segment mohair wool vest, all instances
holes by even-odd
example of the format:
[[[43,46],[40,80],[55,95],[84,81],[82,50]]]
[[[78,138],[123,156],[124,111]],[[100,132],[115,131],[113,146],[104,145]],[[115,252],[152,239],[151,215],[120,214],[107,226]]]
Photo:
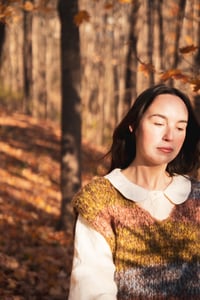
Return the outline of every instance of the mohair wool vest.
[[[113,260],[116,266],[115,279],[118,289],[118,300],[156,299],[169,299],[173,300],[177,299],[190,300],[200,299],[200,182],[192,182],[191,192],[187,200],[183,203],[175,206],[172,212],[168,218],[162,221],[155,220],[148,212],[141,208],[133,201],[126,199],[120,192],[116,190],[108,180],[104,178],[96,178],[83,188],[73,199],[73,204],[78,213],[82,215],[88,222],[90,226],[102,234],[110,246],[113,256]]]

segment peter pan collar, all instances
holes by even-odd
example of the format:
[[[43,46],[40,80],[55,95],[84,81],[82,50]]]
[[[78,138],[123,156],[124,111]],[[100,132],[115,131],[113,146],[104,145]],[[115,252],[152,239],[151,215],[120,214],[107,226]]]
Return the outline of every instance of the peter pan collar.
[[[135,202],[142,202],[148,199],[151,194],[154,193],[161,193],[167,197],[172,203],[176,204],[180,204],[186,201],[190,193],[191,189],[191,181],[187,177],[179,175],[176,175],[172,177],[172,182],[168,185],[166,189],[162,191],[154,191],[148,190],[129,181],[123,174],[119,168],[116,168],[104,177],[109,180],[112,185],[126,198]]]

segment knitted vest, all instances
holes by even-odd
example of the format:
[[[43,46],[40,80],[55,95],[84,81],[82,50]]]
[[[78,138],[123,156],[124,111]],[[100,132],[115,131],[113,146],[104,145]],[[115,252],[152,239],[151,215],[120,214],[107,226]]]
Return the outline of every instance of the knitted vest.
[[[164,299],[173,300],[177,299],[190,300],[200,299],[200,182],[192,182],[192,189],[187,201],[180,205],[176,205],[168,218],[163,221],[157,221],[146,211],[140,208],[136,203],[123,197],[111,184],[106,178],[96,178],[87,185],[77,194],[73,200],[73,204],[77,211],[89,222],[90,226],[102,234],[110,246],[116,268],[115,275],[115,279],[118,289],[118,300],[156,299],[154,300]]]

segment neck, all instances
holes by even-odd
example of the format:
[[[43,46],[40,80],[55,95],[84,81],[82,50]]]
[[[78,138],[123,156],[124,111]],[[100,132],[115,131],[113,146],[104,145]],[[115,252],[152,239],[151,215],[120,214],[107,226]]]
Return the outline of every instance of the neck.
[[[166,172],[166,168],[160,166],[150,167],[142,165],[134,165],[134,163],[131,165],[126,169],[122,171],[125,176],[132,182],[149,190],[163,190],[168,186],[171,181],[170,175]]]

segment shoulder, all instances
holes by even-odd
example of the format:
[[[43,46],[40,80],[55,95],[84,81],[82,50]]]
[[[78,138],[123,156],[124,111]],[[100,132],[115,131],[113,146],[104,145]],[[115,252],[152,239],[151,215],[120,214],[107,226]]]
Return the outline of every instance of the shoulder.
[[[90,182],[83,187],[82,188],[77,194],[75,198],[78,197],[86,197],[91,196],[95,197],[104,196],[102,195],[113,193],[113,189],[114,190],[112,185],[109,181],[109,180],[104,177],[94,177]]]
[[[94,214],[98,213],[100,211],[110,203],[112,198],[115,197],[116,191],[109,181],[109,180],[103,177],[96,177],[93,179],[87,184],[73,197],[72,204],[77,211],[81,214],[83,215],[87,212]]]

